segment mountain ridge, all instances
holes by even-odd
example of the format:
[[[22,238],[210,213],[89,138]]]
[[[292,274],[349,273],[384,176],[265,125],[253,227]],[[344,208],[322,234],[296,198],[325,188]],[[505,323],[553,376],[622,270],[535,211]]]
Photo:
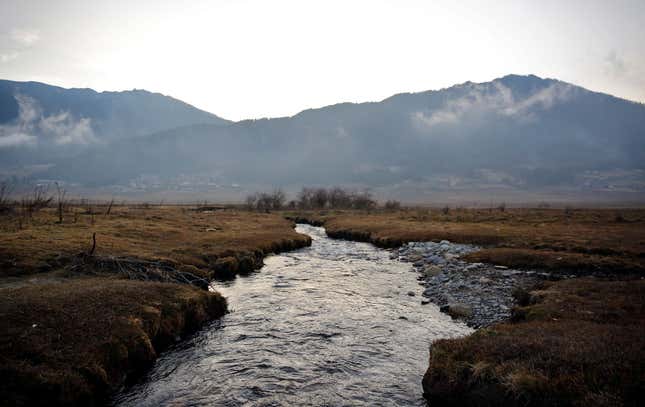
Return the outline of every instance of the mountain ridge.
[[[291,117],[254,119],[218,124],[189,124],[143,135],[118,139],[106,144],[90,144],[76,151],[71,160],[48,160],[52,165],[39,176],[100,185],[146,184],[141,179],[154,179],[151,184],[173,188],[177,185],[198,184],[207,177],[210,184],[239,184],[248,186],[320,184],[345,184],[375,186],[418,184],[424,188],[448,190],[475,189],[491,186],[527,191],[542,188],[566,188],[589,191],[599,187],[627,191],[645,191],[645,177],[642,172],[645,159],[645,106],[554,79],[543,79],[536,76],[507,75],[488,82],[468,82],[443,89],[393,95],[378,102],[342,103],[304,110]],[[81,174],[75,168],[79,165],[90,169]],[[14,157],[14,163],[24,165],[26,161]],[[44,164],[42,157],[30,164]]]

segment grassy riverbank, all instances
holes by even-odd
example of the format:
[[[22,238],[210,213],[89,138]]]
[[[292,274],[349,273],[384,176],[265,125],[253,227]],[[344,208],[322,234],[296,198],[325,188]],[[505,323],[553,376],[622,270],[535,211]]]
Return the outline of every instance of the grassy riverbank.
[[[582,405],[606,406],[637,405],[645,395],[645,340],[643,334],[645,312],[645,210],[581,209],[577,210],[529,209],[481,210],[465,209],[448,211],[421,209],[389,212],[310,211],[287,213],[289,217],[303,219],[326,226],[329,236],[371,242],[382,247],[395,247],[409,241],[443,240],[481,245],[485,249],[466,256],[468,261],[489,263],[522,269],[545,269],[557,274],[581,276],[577,278],[546,283],[529,294],[518,295],[521,304],[513,310],[513,321],[493,325],[465,338],[436,341],[432,346],[429,367],[423,381],[425,395],[433,405],[513,406]]]
[[[486,249],[472,255],[470,261],[484,261],[515,268],[538,268],[569,273],[580,273],[605,272],[615,274],[645,274],[645,209],[543,209],[513,208],[502,211],[495,209],[454,209],[447,212],[439,209],[412,209],[389,212],[383,211],[364,212],[352,211],[315,211],[287,212],[286,216],[295,219],[300,218],[324,225],[330,236],[371,242],[380,247],[397,247],[409,241],[448,240],[455,242],[481,245]]]
[[[217,208],[114,206],[108,211],[106,206],[66,208],[61,224],[55,208],[44,208],[28,217],[17,211],[0,216],[0,390],[0,399],[13,405],[101,405],[109,394],[126,380],[135,378],[152,363],[160,351],[180,338],[226,312],[226,301],[219,295],[188,284],[132,280],[132,278],[155,279],[161,267],[165,273],[177,273],[206,278],[225,277],[259,268],[266,254],[310,245],[310,238],[295,233],[290,222],[277,215],[252,213]],[[96,246],[92,249],[92,237],[96,233]]]
[[[512,406],[548,406],[552,405],[605,406],[640,405],[645,391],[645,338],[642,333],[645,319],[645,281],[607,281],[585,278],[549,283],[532,292],[527,305],[514,310],[514,322],[502,323],[480,330],[466,338],[436,341],[431,348],[429,367],[423,381],[425,394],[433,405]]]

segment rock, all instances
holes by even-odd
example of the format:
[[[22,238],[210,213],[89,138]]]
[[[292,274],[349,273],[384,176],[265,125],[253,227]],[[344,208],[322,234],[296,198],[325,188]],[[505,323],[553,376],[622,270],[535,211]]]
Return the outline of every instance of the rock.
[[[442,257],[437,255],[433,255],[426,259],[430,262],[434,264],[443,264],[447,261]]]
[[[472,271],[479,268],[483,266],[483,263],[471,263],[462,270],[467,271]]]
[[[439,266],[433,265],[429,265],[424,268],[422,272],[427,277],[432,277],[436,276],[440,274],[442,270]]]
[[[444,258],[448,261],[454,260],[460,257],[458,256],[460,255],[449,253],[445,253],[444,256]]]
[[[416,296],[416,293],[412,291],[410,291],[406,294],[409,296]]]
[[[456,319],[461,318],[467,318],[472,316],[473,312],[472,308],[466,304],[456,303],[451,303],[440,307],[440,311],[446,313],[452,317]]]

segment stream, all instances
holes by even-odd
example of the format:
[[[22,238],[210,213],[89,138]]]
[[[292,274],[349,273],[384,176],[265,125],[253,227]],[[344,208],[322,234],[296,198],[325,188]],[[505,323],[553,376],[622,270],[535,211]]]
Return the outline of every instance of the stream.
[[[373,405],[426,405],[422,395],[421,380],[427,367],[429,345],[434,339],[464,336],[473,330],[440,312],[436,304],[421,305],[423,288],[418,283],[411,264],[389,258],[392,252],[364,243],[330,239],[320,227],[298,225],[296,231],[312,236],[312,246],[291,252],[268,256],[262,269],[247,276],[239,276],[233,281],[212,282],[212,288],[227,297],[231,312],[161,355],[148,375],[115,398],[114,404],[120,406],[204,406]]]

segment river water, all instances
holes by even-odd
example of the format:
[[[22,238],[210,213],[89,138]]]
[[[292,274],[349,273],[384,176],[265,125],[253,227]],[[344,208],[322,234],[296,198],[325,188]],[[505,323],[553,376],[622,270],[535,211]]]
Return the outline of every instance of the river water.
[[[295,230],[313,237],[311,247],[266,258],[264,267],[260,271],[226,282],[214,282],[211,287],[228,298],[230,313],[162,355],[144,380],[116,397],[115,404],[122,406],[215,406],[368,405],[425,405],[420,381],[427,366],[429,344],[435,339],[460,336],[473,332],[469,327],[453,321],[433,304],[421,305],[421,289],[409,264],[390,259],[391,252],[377,248],[371,244],[329,239],[322,228],[299,224]]]

